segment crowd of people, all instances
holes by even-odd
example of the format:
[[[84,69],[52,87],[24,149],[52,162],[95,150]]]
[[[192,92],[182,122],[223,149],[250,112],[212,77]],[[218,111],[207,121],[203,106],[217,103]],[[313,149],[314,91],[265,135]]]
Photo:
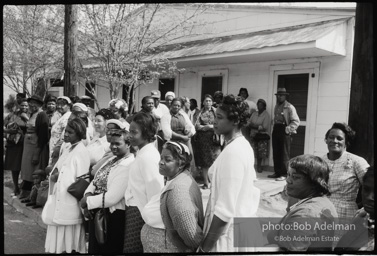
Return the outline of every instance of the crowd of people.
[[[232,219],[257,217],[261,191],[255,187],[256,172],[263,172],[262,161],[269,158],[269,149],[271,140],[275,173],[268,177],[287,182],[285,190],[289,198],[286,216],[281,219],[281,223],[291,223],[300,218],[319,218],[324,222],[333,220],[339,217],[364,219],[368,224],[368,241],[354,241],[347,232],[311,233],[310,236],[337,235],[342,238],[339,243],[328,243],[319,250],[368,250],[374,247],[374,195],[373,168],[362,158],[346,151],[356,134],[346,123],[334,123],[324,136],[329,152],[324,156],[303,155],[290,159],[290,145],[300,123],[295,107],[287,101],[288,94],[284,88],[278,88],[272,121],[266,109],[268,105],[264,99],[259,99],[256,104],[250,99],[246,88],[240,88],[238,96],[226,95],[219,91],[213,95],[205,94],[199,107],[196,100],[181,96],[177,97],[174,92],[166,92],[165,102],[161,103],[161,91],[155,90],[141,100],[141,111],[129,114],[127,103],[121,99],[112,99],[106,108],[94,111],[87,96],[71,98],[66,96],[56,97],[49,95],[43,99],[36,94],[27,99],[23,93],[17,94],[17,102],[9,107],[10,113],[4,120],[4,133],[6,137],[6,148],[4,169],[11,170],[14,186],[13,196],[28,204],[35,199],[35,188],[40,182],[34,175],[47,176],[50,191],[48,197],[54,204],[47,227],[45,251],[49,253],[86,253],[95,254],[118,253],[221,252],[258,251],[262,247],[258,238],[246,247],[236,247],[234,241],[235,227]],[[273,238],[284,234],[283,230],[268,235],[266,244],[283,251],[307,251],[318,250],[318,245],[306,241],[290,243],[286,241],[280,243]],[[98,241],[95,216],[103,208],[109,217],[107,224],[107,240]],[[81,198],[77,198],[67,191],[70,185],[87,173],[89,184]],[[201,189],[211,189],[207,206],[204,212]],[[201,188],[192,170],[199,171],[203,180]],[[357,196],[362,187],[362,201],[357,204]],[[22,184],[18,184],[20,173]]]

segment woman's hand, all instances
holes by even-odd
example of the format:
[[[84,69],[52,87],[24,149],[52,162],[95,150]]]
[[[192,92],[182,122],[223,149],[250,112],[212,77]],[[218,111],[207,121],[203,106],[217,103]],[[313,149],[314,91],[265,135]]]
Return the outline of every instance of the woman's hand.
[[[24,121],[28,121],[29,119],[28,115],[26,113],[22,113],[20,116]]]
[[[60,147],[54,147],[53,151],[51,155],[51,158],[58,158],[59,157]]]
[[[50,180],[53,182],[57,182],[59,175],[58,169],[56,167],[52,172]]]
[[[82,199],[80,201],[80,207],[84,209],[87,208],[87,197],[92,196],[93,196],[93,194],[89,192],[90,193],[86,193]]]
[[[213,129],[213,125],[207,124],[208,125],[204,125],[202,130],[205,131],[207,131]]]
[[[87,196],[84,196],[80,201],[80,207],[83,209],[87,208]]]
[[[89,220],[93,219],[93,216],[90,210],[87,209],[89,208],[83,208],[84,213],[84,217]]]

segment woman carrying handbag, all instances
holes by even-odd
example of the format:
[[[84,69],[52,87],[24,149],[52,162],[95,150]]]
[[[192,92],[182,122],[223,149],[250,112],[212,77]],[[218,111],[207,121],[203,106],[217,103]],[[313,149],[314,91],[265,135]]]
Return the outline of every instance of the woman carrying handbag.
[[[114,254],[123,252],[124,231],[125,219],[125,205],[124,194],[127,187],[129,174],[129,168],[134,159],[134,155],[130,151],[130,147],[129,132],[125,130],[112,130],[110,144],[110,148],[113,154],[98,170],[95,174],[93,181],[89,185],[84,194],[84,198],[80,201],[80,205],[84,212],[85,218],[89,220],[89,244],[88,253],[105,254],[109,253]],[[101,222],[98,215],[102,215],[104,219],[107,214],[107,220],[106,239],[100,234],[103,234]]]
[[[61,151],[61,155],[54,167],[49,178],[50,190],[54,192],[48,196],[48,200],[43,211],[45,215],[48,214],[52,221],[44,222],[48,225],[45,244],[45,251],[48,253],[86,253],[85,242],[85,232],[82,215],[78,200],[67,191],[68,187],[77,180],[76,178],[88,172],[90,163],[89,153],[81,140],[86,138],[86,127],[84,122],[79,118],[74,118],[68,122],[65,132],[64,137],[65,142],[70,146],[68,150]]]

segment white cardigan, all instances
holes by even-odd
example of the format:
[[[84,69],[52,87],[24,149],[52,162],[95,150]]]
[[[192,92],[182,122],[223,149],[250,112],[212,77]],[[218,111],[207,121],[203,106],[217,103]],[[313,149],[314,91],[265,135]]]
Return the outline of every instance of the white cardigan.
[[[105,194],[105,202],[104,206],[109,209],[111,213],[118,209],[125,210],[125,205],[124,194],[126,190],[128,182],[129,176],[129,171],[131,163],[133,162],[135,158],[133,154],[130,154],[128,158],[123,159],[118,165],[113,167],[109,173],[107,183],[107,191]],[[90,210],[98,208],[102,208],[102,204],[103,194],[101,194],[87,197],[87,201],[88,209]],[[86,190],[84,194],[89,193],[93,193],[95,189],[92,181]],[[115,158],[115,156],[108,159],[101,167],[103,166],[111,160]],[[96,176],[98,173],[96,171]]]
[[[169,114],[165,115],[162,116],[161,121],[161,127],[164,135],[164,139],[166,140],[170,140],[172,138],[171,119],[172,117],[169,111]],[[185,126],[185,131],[190,131],[193,136],[196,132],[195,128],[190,119],[188,115],[182,109],[178,112],[183,115],[184,118],[186,123]]]
[[[203,232],[207,234],[214,215],[215,215],[228,224],[223,234],[216,243],[214,251],[235,251],[250,250],[247,248],[233,248],[233,218],[238,217],[256,217],[256,213],[259,205],[260,194],[260,190],[253,185],[256,179],[256,175],[254,167],[254,153],[248,141],[241,135],[223,149],[223,150],[209,169],[208,173],[211,181],[211,193],[206,211]]]
[[[160,155],[153,142],[146,145],[140,149],[137,153],[135,160],[132,164],[130,168],[129,179],[127,188],[125,192],[125,202],[127,206],[137,206],[140,212],[151,198],[156,194],[160,192],[164,185],[164,180],[163,176],[159,172],[159,167]]]
[[[74,182],[75,182],[77,177],[89,172],[90,159],[88,151],[82,142],[79,142],[77,146],[70,152],[66,149],[59,158],[53,169],[58,168],[59,176],[56,183],[51,181],[51,175],[49,179],[50,186],[56,186],[56,206],[53,221],[54,222],[60,225],[73,225],[82,223],[82,218],[79,203],[77,199],[67,192],[68,187]]]

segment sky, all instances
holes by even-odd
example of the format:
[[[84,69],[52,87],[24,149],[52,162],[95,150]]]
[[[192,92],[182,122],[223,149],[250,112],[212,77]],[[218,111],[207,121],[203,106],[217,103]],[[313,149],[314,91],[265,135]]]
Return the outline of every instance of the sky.
[[[234,4],[241,4],[258,5],[262,5],[275,6],[279,5],[286,6],[313,7],[356,7],[356,2],[284,2],[266,3],[260,2],[262,3],[231,3]]]

